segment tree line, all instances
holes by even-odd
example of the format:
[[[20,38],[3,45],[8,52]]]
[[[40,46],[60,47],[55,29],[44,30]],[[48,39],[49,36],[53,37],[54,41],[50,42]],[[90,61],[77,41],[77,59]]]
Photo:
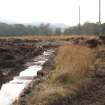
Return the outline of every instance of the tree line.
[[[101,24],[97,23],[91,23],[87,22],[82,25],[79,25],[67,28],[66,30],[65,28],[64,34],[69,35],[79,35],[77,34],[84,35],[99,35],[100,34],[105,35],[105,23]]]
[[[50,27],[50,24],[41,24],[38,26],[28,25],[18,24],[14,24],[0,23],[0,33],[1,37],[3,34],[3,36],[16,35],[57,35],[61,34],[61,29],[59,28],[54,28]]]
[[[14,35],[79,35],[77,34],[86,35],[97,35],[101,33],[101,34],[105,35],[105,23],[101,24],[95,23],[91,23],[87,22],[82,25],[80,25],[69,27],[64,29],[58,28],[50,27],[50,24],[41,24],[38,26],[27,25],[19,24],[14,24],[0,23],[0,35],[2,36],[3,34],[3,36],[7,35],[5,36]]]

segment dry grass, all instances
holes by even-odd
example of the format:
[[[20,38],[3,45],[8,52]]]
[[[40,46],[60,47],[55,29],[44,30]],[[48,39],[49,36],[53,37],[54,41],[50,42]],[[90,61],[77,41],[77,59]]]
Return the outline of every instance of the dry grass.
[[[53,78],[54,82],[63,83],[70,83],[68,82],[72,83],[77,81],[82,78],[86,77],[90,71],[90,66],[91,68],[94,61],[94,57],[91,49],[83,46],[73,45],[67,45],[69,46],[65,45],[67,46],[61,46],[58,50],[58,55],[55,60],[56,64],[56,70],[54,71]]]
[[[0,39],[12,39],[10,38],[15,39],[17,39],[26,40],[24,39],[29,40],[44,40],[42,41],[51,40],[69,40],[75,38],[73,39],[78,38],[82,38],[80,37],[87,39],[91,39],[97,37],[95,35],[91,36],[83,35],[64,35],[58,36],[52,35],[50,36],[51,35],[48,36],[43,35],[45,36],[38,35],[35,35],[31,36],[33,35],[28,36],[22,35],[24,36],[16,36],[2,37],[1,35]]]
[[[39,92],[36,88],[35,91],[32,91],[33,95],[32,97],[27,98],[28,102],[29,102],[28,105],[46,105],[50,102],[48,101],[53,102],[55,100],[57,100],[62,97],[64,97],[67,93],[65,89],[62,88],[64,87],[57,86],[53,84],[44,83],[44,84],[39,85],[38,88],[40,85],[40,89]]]

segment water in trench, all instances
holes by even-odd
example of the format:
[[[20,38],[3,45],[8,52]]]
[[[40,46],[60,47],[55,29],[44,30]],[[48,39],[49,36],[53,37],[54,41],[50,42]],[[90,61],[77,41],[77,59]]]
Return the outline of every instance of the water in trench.
[[[2,85],[0,92],[0,105],[11,105],[17,98],[18,100],[18,98],[20,94],[23,90],[24,88],[28,86],[31,81],[32,83],[33,78],[36,76],[38,71],[41,70],[42,70],[42,68],[43,64],[47,61],[49,57],[53,52],[53,50],[46,50],[48,51],[44,51],[42,55],[39,56],[34,59],[33,58],[33,62],[30,62],[26,64],[28,66],[27,69],[23,70],[25,71],[20,72],[19,76],[13,78],[13,80],[9,81],[9,82]]]

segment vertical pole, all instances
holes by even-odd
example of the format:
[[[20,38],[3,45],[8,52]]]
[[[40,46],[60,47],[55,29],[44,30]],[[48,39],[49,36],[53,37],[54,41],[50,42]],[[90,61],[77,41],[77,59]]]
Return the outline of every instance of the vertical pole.
[[[99,0],[99,24],[101,24],[101,0]]]
[[[79,36],[81,33],[81,9],[79,4]]]
[[[103,34],[102,33],[101,30],[102,32],[101,21],[101,0],[99,0],[99,35]]]
[[[80,4],[79,6],[79,27],[80,25],[80,20],[81,16],[80,15],[81,15],[80,10]]]

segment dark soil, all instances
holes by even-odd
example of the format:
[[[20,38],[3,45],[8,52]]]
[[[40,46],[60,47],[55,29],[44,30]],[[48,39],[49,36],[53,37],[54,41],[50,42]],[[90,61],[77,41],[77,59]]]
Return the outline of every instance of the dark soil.
[[[58,41],[57,43],[55,42],[41,42],[43,43],[35,41],[19,40],[12,40],[12,38],[10,42],[10,40],[5,40],[7,41],[1,40],[0,43],[0,81],[0,85],[5,82],[12,79],[12,77],[18,74],[21,70],[25,69],[25,68],[24,64],[28,61],[33,57],[37,56],[42,51],[46,48],[52,47],[51,45],[53,44],[57,46],[58,45]],[[80,87],[80,89],[72,95],[69,95],[61,99],[57,100],[52,103],[49,103],[49,105],[105,105],[105,48],[104,50],[98,51],[96,53],[96,57],[97,59],[101,59],[101,63],[96,65],[95,75],[91,77],[87,78],[87,84],[84,85]],[[87,46],[91,48],[95,48],[99,45],[100,47],[103,43],[102,40],[98,39],[88,40],[83,39],[79,39],[72,42],[75,44],[79,44]],[[53,67],[51,62],[46,62],[49,63],[44,65],[46,66],[45,69],[48,65],[48,68],[44,71],[38,72],[38,76],[36,79],[36,85],[42,82],[43,82],[42,79],[39,78],[45,76],[50,72],[48,71],[47,70],[52,70],[49,67]],[[26,94],[22,95],[24,96],[20,96],[21,99],[20,102],[18,105],[27,105]],[[22,100],[23,98],[23,101],[21,101]],[[51,59],[50,61],[52,61]]]
[[[10,40],[4,39],[0,39],[0,88],[2,84],[10,80],[12,80],[13,77],[19,74],[19,72],[25,69],[26,68],[25,63],[30,61],[33,57],[38,56],[40,53],[41,55],[41,52],[47,48],[48,48],[48,47],[47,43],[45,46],[43,43],[38,44],[39,42],[37,41],[26,40],[14,39],[8,39]]]

